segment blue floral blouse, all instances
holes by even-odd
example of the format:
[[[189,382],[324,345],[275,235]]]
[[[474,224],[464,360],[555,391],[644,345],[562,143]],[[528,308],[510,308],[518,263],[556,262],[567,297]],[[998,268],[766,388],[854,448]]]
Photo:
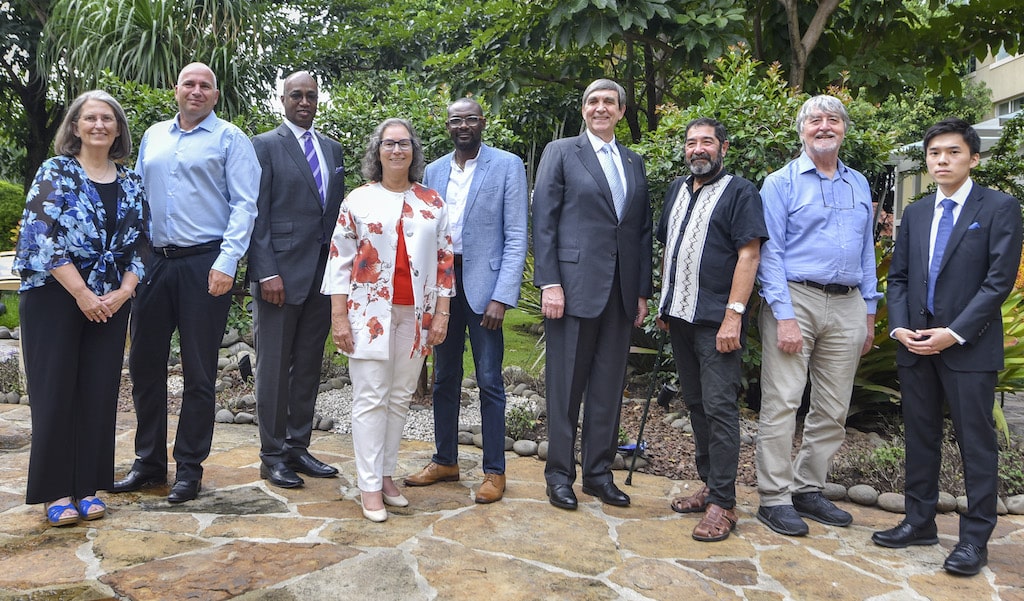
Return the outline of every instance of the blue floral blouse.
[[[19,291],[30,290],[55,280],[48,272],[71,262],[77,267],[88,287],[96,294],[102,295],[119,288],[124,271],[134,272],[142,281],[144,274],[143,255],[148,248],[150,215],[140,176],[122,165],[117,165],[118,194],[116,228],[107,246],[106,211],[97,190],[77,160],[69,156],[54,156],[40,166],[26,199],[12,272],[20,275],[22,282]]]

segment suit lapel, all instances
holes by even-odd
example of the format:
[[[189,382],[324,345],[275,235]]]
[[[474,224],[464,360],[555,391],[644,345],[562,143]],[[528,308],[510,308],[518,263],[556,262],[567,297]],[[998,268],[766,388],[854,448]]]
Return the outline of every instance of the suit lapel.
[[[303,150],[298,140],[287,126],[282,124],[277,131],[282,138],[282,146],[285,152],[293,161],[296,165],[298,172],[302,174],[302,178],[306,181],[312,195],[311,200],[316,201],[319,207],[319,192]]]
[[[469,215],[477,197],[477,195],[482,184],[486,179],[486,175],[490,165],[490,154],[485,151],[485,146],[481,145],[478,155],[473,177],[471,182],[466,201],[466,205],[463,212],[464,216]],[[450,162],[448,168],[450,169]]]
[[[978,213],[982,207],[980,188],[975,184],[971,192],[960,211],[959,215],[950,236],[943,254],[942,262],[939,269],[940,274],[948,263],[951,256],[966,232],[969,226],[974,223]]]
[[[920,262],[922,269],[922,273],[929,274],[931,225],[934,217],[935,205],[935,199],[934,195],[930,195],[915,202],[914,204],[921,203],[930,209],[926,211],[922,209],[922,218],[919,219],[920,226],[923,230],[920,236],[917,236],[916,260]],[[908,228],[913,226],[908,222]]]
[[[625,183],[627,192],[622,213],[624,217],[627,214],[637,187],[635,172],[633,166],[633,156],[627,149],[617,142],[616,142],[622,162],[623,168],[625,175]]]
[[[586,133],[583,133],[577,140],[578,149],[577,154],[581,162],[594,179],[613,215],[615,214],[614,204],[611,191],[609,186],[603,169]]]

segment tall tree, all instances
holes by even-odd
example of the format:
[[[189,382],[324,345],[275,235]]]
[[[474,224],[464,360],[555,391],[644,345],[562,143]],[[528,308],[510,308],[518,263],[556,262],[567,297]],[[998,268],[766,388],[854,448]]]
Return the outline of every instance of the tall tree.
[[[22,174],[22,182],[26,191],[39,165],[48,156],[50,145],[63,113],[63,103],[50,93],[54,67],[37,60],[45,26],[50,16],[50,2],[43,0],[12,0],[0,4],[0,54],[5,57],[0,72],[0,98],[7,107],[21,106],[22,112],[6,110],[0,118],[13,142],[25,149],[25,155],[17,171]]]
[[[178,72],[185,64],[195,61],[206,62],[218,77],[221,91],[220,109],[230,117],[244,112],[270,95],[269,85],[275,73],[262,66],[259,59],[263,28],[261,18],[269,8],[269,2],[244,0],[58,0],[46,28],[48,53],[60,59],[91,85],[104,70],[118,77],[158,88],[169,88],[175,84]]]

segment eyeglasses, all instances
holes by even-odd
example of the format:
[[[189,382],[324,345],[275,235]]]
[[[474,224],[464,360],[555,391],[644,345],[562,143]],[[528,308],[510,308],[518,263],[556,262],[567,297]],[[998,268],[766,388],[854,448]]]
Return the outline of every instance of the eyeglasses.
[[[91,124],[98,122],[102,122],[103,124],[108,125],[116,122],[115,116],[110,115],[99,115],[99,116],[90,114],[85,116],[80,117],[79,121]]]
[[[413,145],[411,139],[394,140],[390,139],[385,139],[381,141],[380,148],[387,152],[392,152],[397,147],[403,151],[411,150]]]
[[[853,184],[841,177],[836,180],[826,180],[819,177],[819,183],[823,204],[826,207],[835,210],[850,210],[855,208],[855,196]]]
[[[465,124],[471,127],[479,125],[483,117],[473,115],[465,117],[451,117],[446,121],[450,127],[459,127]]]

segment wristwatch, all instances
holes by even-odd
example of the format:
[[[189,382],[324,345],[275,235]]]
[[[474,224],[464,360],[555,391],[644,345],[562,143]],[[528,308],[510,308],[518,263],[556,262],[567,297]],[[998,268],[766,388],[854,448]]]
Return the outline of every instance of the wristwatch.
[[[743,315],[746,309],[745,305],[740,302],[733,302],[726,305],[726,308],[731,310],[740,315]]]

